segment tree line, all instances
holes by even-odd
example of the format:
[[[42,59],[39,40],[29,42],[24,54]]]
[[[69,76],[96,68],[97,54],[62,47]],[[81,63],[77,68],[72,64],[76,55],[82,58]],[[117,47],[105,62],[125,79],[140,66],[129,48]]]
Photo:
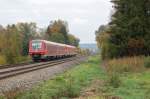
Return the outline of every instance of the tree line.
[[[45,39],[56,42],[60,43],[67,44],[75,46],[78,46],[80,41],[80,40],[73,35],[71,34],[69,34],[68,23],[64,21],[60,20],[56,20],[58,21],[51,21],[46,31],[45,38]]]
[[[28,51],[29,41],[35,39],[43,39],[55,42],[67,44],[75,46],[78,46],[80,41],[78,38],[71,34],[69,34],[69,31],[67,22],[62,20],[54,20],[56,21],[51,21],[47,28],[38,28],[36,23],[32,22],[28,23],[20,23],[9,25],[8,25],[5,27],[1,25],[0,26],[0,63],[2,64],[6,64],[16,63],[27,60],[28,58]]]
[[[101,50],[101,52],[103,59],[112,58],[116,58],[130,56],[149,55],[150,55],[150,5],[150,0],[111,0],[111,1],[113,4],[114,11],[111,17],[111,21],[106,25],[101,25],[97,31],[96,32],[96,38],[98,45]]]

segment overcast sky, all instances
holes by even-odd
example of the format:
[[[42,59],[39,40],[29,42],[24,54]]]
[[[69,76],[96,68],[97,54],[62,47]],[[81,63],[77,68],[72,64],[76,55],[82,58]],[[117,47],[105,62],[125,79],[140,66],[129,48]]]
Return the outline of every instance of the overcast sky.
[[[99,26],[103,24],[107,24],[109,22],[111,10],[112,10],[112,5],[110,2],[110,0],[0,0],[0,24],[4,25],[5,27],[7,24],[11,24],[19,22],[36,22],[39,27],[46,27],[49,23],[51,20],[60,19],[67,21],[69,25],[69,32],[80,38],[81,42],[79,43],[95,43],[95,31]]]

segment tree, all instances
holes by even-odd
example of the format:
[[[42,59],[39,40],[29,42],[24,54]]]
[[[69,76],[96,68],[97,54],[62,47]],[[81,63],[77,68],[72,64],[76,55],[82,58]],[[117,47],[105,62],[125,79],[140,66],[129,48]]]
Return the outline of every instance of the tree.
[[[2,54],[3,55],[4,55],[7,62],[11,64],[11,63],[15,63],[16,62],[16,58],[19,56],[20,56],[21,51],[22,47],[22,45],[20,41],[21,41],[20,38],[21,35],[20,34],[16,26],[14,24],[12,25],[8,25],[6,28],[3,32],[4,32],[2,36],[3,38],[2,40],[1,38],[3,44],[2,44],[3,46],[1,50]]]
[[[68,44],[76,46],[78,46],[79,42],[79,39],[74,36],[70,34],[68,34],[68,27],[67,22],[60,20],[56,21],[52,21],[50,25],[48,26],[47,30],[44,28],[37,28],[36,23],[30,22],[32,23],[20,23],[9,25],[5,27],[4,27],[0,25],[0,60],[4,62],[1,63],[8,63],[6,64],[16,63],[27,59],[26,57],[28,54],[29,41],[33,39],[43,39],[45,35],[43,34],[46,34],[47,39],[51,41],[61,43]]]
[[[150,38],[149,40],[150,34],[150,5],[150,0],[112,0],[112,2],[114,5],[114,9],[115,11],[111,18],[111,21],[108,26],[110,28],[105,30],[107,31],[103,32],[103,27],[100,27],[101,32],[100,30],[96,35],[98,44],[102,48],[104,52],[101,53],[103,53],[105,57],[112,58],[128,56],[146,55],[150,55]]]
[[[116,56],[120,57],[124,56],[128,56],[143,55],[143,54],[145,55],[149,54],[150,56],[150,49],[149,45],[150,39],[147,38],[150,37],[150,27],[149,29],[150,23],[150,16],[149,12],[150,6],[147,5],[150,5],[150,0],[112,0],[113,3],[116,11],[113,15],[112,17],[112,21],[110,22],[111,28],[110,32],[111,34],[110,42],[114,45],[117,50],[118,48],[118,52]]]
[[[68,34],[69,42],[70,45],[78,47],[79,45],[80,40],[73,35],[72,34]]]
[[[60,20],[56,21],[51,21],[50,24],[47,29],[46,36],[49,36],[51,38],[51,35],[54,33],[58,33],[62,34],[65,39],[64,40],[65,44],[69,44],[68,31],[68,26],[67,22]],[[47,39],[52,40],[48,38],[47,38]],[[57,43],[57,40],[56,41]]]
[[[49,26],[48,27],[45,35],[45,39],[55,42],[67,44],[75,46],[78,46],[80,41],[80,40],[73,35],[68,33],[69,32],[68,27],[68,26],[67,22],[60,20],[56,20],[58,21],[51,21]]]
[[[33,22],[29,23],[19,23],[18,22],[17,27],[21,35],[22,41],[22,55],[24,56],[28,55],[28,51],[29,47],[28,49],[29,43],[29,41],[35,38],[35,36],[37,36],[36,28],[37,29],[36,23],[31,23]]]
[[[0,54],[2,54],[2,50],[4,45],[3,42],[5,39],[4,34],[5,32],[5,28],[4,30],[3,26],[0,25]]]
[[[59,33],[52,33],[50,37],[49,38],[50,40],[54,42],[61,43],[65,44],[65,36],[64,38],[63,34]]]
[[[108,32],[109,28],[109,26],[107,25],[102,25],[97,29],[99,30],[95,31],[97,44],[99,48],[101,53],[102,59],[105,59],[109,57],[109,58],[111,57],[113,56],[111,56],[114,51],[113,51],[109,42],[110,36]]]

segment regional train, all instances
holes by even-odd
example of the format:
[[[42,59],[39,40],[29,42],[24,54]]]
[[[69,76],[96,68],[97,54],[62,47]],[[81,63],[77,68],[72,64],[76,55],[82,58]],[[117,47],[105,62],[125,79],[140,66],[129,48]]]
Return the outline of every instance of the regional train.
[[[29,54],[32,58],[33,61],[49,60],[53,59],[66,57],[73,56],[77,55],[77,50],[75,46],[72,46],[64,44],[57,43],[45,40],[31,40],[29,43]]]

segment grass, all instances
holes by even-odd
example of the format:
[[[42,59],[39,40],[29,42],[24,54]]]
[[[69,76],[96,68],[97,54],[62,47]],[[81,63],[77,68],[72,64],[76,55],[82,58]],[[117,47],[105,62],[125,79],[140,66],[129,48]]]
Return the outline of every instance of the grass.
[[[146,57],[144,60],[144,65],[146,68],[150,68],[150,57]]]
[[[147,67],[149,66],[149,61],[150,63],[149,57],[128,57],[130,58],[115,59],[107,61],[107,63],[105,63],[106,69],[108,73],[109,77],[108,78],[108,83],[106,87],[105,88],[107,93],[110,93],[112,95],[116,95],[122,98],[123,99],[150,99],[150,71]],[[146,67],[145,65],[146,63]]]
[[[77,66],[74,68],[65,73],[58,76],[53,79],[50,80],[45,82],[39,86],[29,91],[19,95],[14,98],[21,99],[68,99],[80,96],[80,93],[82,89],[90,84],[94,79],[105,78],[105,74],[104,73],[100,67],[99,62],[100,64],[99,58],[97,57],[90,57],[88,61],[87,62]]]
[[[149,65],[145,66],[145,62],[147,65],[150,61],[148,57],[127,57],[129,58],[116,59],[110,60],[104,63],[104,66],[107,72],[106,74],[107,76],[103,84],[97,84],[94,90],[98,90],[99,91],[95,92],[92,96],[82,97],[78,99],[150,99],[150,70],[146,67]],[[95,82],[91,85],[95,85],[96,84]]]
[[[107,63],[105,63],[106,69],[107,71],[111,73],[112,72],[116,72],[120,73],[127,72],[137,72],[144,71],[145,67],[144,66],[144,61],[145,57],[141,57],[143,56],[139,57],[129,57],[117,59],[115,59],[107,61]]]
[[[43,83],[36,87],[35,87],[31,90],[16,95],[11,90],[11,94],[15,95],[11,98],[9,99],[150,99],[150,71],[145,64],[149,64],[149,62],[148,58],[142,57],[134,57],[118,59],[110,60],[102,66],[100,59],[98,56],[93,56],[95,57],[90,57],[87,62],[83,63],[64,73],[59,75],[56,77]],[[105,67],[106,71],[105,71],[100,67]],[[10,97],[9,93],[7,93],[9,97]]]
[[[149,95],[150,91],[150,72],[145,72],[143,73],[136,73],[123,75],[120,77],[121,81],[121,85],[117,88],[115,88],[112,86],[107,86],[107,92],[108,92],[113,95],[116,95],[122,98],[123,99],[150,99],[150,93]]]

